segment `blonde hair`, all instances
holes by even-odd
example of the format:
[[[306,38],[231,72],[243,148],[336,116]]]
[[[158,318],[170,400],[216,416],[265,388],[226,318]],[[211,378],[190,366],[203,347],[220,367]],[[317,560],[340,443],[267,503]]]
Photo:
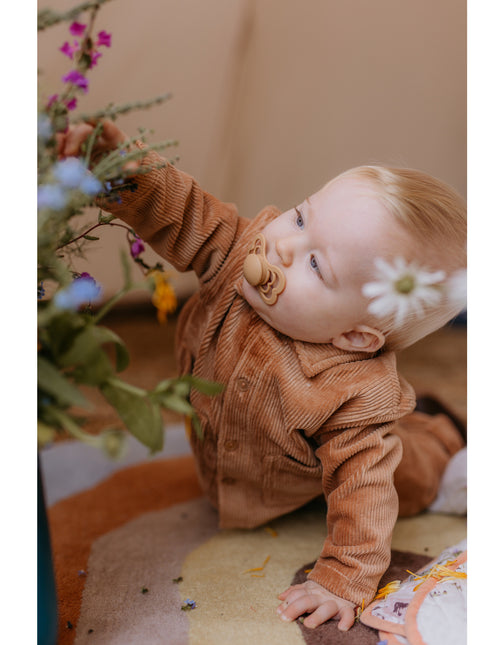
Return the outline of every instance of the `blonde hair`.
[[[429,270],[443,270],[448,280],[467,265],[467,210],[465,201],[451,186],[423,172],[412,169],[369,165],[353,168],[339,175],[336,180],[344,176],[352,176],[366,179],[375,185],[377,196],[385,207],[396,219],[413,243],[412,257],[406,259],[416,261],[419,265]],[[463,309],[463,305],[450,297],[446,290],[440,303],[425,309],[424,316],[409,315],[399,327],[395,325],[393,316],[371,320],[385,335],[388,349],[402,349],[438,329],[454,318]]]

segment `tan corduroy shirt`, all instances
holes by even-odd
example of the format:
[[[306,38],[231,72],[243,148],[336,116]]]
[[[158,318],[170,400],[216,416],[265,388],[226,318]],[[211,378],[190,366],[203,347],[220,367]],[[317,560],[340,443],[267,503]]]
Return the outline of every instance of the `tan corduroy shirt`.
[[[328,534],[319,558],[309,577],[339,596],[358,604],[370,601],[389,562],[391,535],[397,516],[398,503],[393,481],[394,471],[401,458],[401,441],[389,431],[394,421],[414,409],[413,389],[397,374],[395,354],[346,353],[328,344],[312,344],[289,339],[266,324],[241,296],[243,262],[253,236],[280,212],[272,207],[264,209],[253,221],[239,217],[234,205],[224,204],[202,190],[192,178],[169,165],[138,177],[135,192],[121,191],[121,203],[104,206],[131,226],[137,234],[180,271],[195,270],[201,286],[180,313],[176,344],[180,371],[226,384],[225,392],[214,398],[192,391],[191,400],[203,425],[204,439],[191,438],[202,487],[219,512],[221,528],[252,528],[297,508],[323,493],[326,497]],[[151,152],[143,164],[161,160]]]

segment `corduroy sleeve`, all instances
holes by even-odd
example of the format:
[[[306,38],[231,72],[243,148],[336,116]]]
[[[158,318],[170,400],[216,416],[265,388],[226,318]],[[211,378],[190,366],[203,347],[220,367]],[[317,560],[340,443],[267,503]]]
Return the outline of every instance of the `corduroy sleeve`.
[[[402,454],[402,446],[398,437],[389,433],[392,423],[337,431],[317,449],[316,454],[323,467],[323,486],[328,506],[327,521],[328,533],[320,556],[308,577],[338,596],[360,605],[364,601],[366,605],[373,599],[380,579],[389,564],[392,532],[397,518],[398,506],[397,494],[393,482],[393,476]]]
[[[170,262],[179,271],[193,270],[204,283],[216,274],[228,255],[239,232],[249,221],[238,217],[236,206],[222,202],[203,190],[191,176],[179,170],[156,153],[151,151],[142,159],[141,172],[117,191],[117,197],[101,198],[98,203],[100,207],[122,219],[128,225],[161,256]]]

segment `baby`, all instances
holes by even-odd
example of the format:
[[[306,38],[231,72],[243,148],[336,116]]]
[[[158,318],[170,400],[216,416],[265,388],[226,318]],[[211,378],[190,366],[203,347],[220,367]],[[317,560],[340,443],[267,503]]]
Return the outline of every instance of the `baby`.
[[[327,536],[319,558],[304,584],[292,586],[280,594],[279,616],[289,622],[308,612],[304,625],[313,628],[331,618],[339,619],[339,629],[348,630],[355,620],[355,607],[371,601],[390,560],[391,535],[398,515],[418,513],[434,501],[446,465],[465,443],[447,416],[415,413],[415,393],[397,372],[395,353],[443,325],[457,314],[461,305],[453,302],[447,284],[466,264],[466,210],[462,199],[449,187],[421,172],[372,166],[356,168],[341,175],[285,213],[268,206],[253,221],[238,216],[235,206],[223,203],[201,189],[191,177],[149,152],[140,164],[151,171],[134,175],[135,190],[121,190],[118,201],[109,194],[99,204],[125,221],[135,232],[180,271],[194,270],[201,286],[180,312],[175,347],[180,371],[226,384],[226,390],[213,399],[193,390],[190,398],[204,429],[204,438],[190,437],[201,484],[211,503],[218,509],[220,528],[253,528],[298,508],[323,493],[327,503]],[[393,276],[395,262],[418,263],[416,274],[421,286],[416,299],[398,299],[414,306],[399,311],[376,277],[377,268]],[[79,123],[58,139],[60,156],[78,155],[93,126]],[[105,121],[96,151],[110,151],[128,139],[114,124]],[[400,286],[405,293],[412,287],[406,274]]]

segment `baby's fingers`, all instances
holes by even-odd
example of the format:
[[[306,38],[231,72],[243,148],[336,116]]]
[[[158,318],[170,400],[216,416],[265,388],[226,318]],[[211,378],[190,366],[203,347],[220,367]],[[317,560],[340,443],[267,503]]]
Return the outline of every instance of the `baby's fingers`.
[[[81,123],[74,126],[70,126],[65,134],[60,133],[56,135],[58,156],[62,158],[77,156],[81,153],[81,148],[93,131],[93,126],[87,123]]]
[[[304,625],[309,628],[315,628],[328,620],[334,618],[338,613],[338,608],[336,604],[332,601],[327,601],[321,605],[307,617],[304,621]]]
[[[355,614],[353,608],[349,607],[338,607],[334,601],[327,601],[316,609],[313,613],[304,620],[304,625],[309,628],[315,628],[322,624],[328,620],[339,617],[338,629],[342,631],[348,631],[353,625],[355,618]]]
[[[277,596],[279,600],[284,600],[293,592],[299,591],[302,590],[306,594],[306,590],[303,584],[298,584],[296,585],[292,585]]]
[[[323,601],[315,595],[305,593],[299,596],[285,601],[277,608],[277,612],[283,620],[290,622],[302,615],[313,611],[319,607]]]

